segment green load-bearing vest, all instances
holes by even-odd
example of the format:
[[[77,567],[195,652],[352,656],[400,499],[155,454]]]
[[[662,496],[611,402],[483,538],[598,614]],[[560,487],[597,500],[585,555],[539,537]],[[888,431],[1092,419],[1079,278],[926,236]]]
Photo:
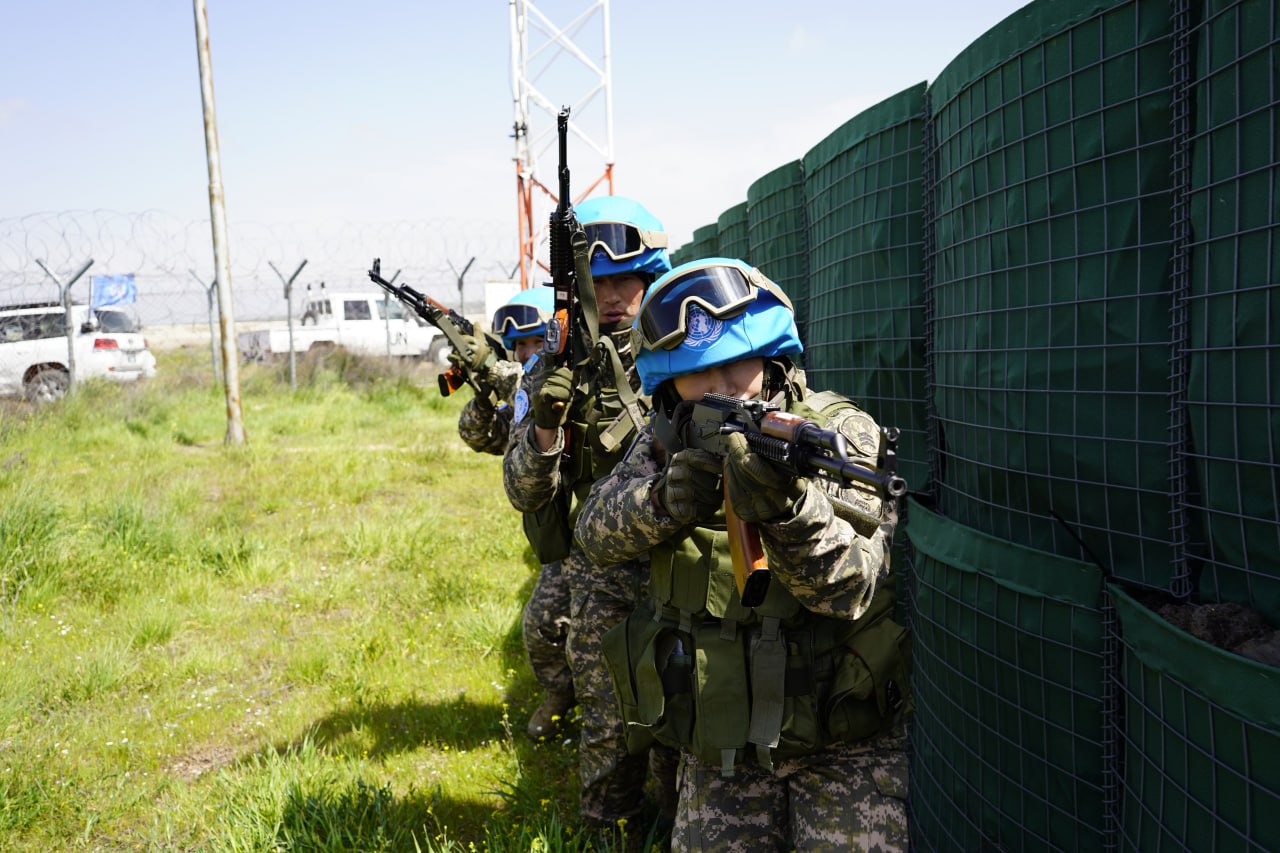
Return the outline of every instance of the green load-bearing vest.
[[[541,564],[562,559],[572,550],[572,532],[579,509],[596,481],[609,474],[625,454],[648,406],[648,399],[635,394],[630,383],[632,361],[627,353],[619,354],[612,337],[604,337],[597,345],[594,355],[585,365],[565,429],[566,450],[560,462],[561,487],[554,498],[540,509],[522,514],[525,535]]]
[[[690,527],[650,550],[650,587],[652,598],[604,636],[604,650],[631,748],[638,751],[653,740],[689,752],[730,776],[736,764],[752,758],[766,768],[776,759],[808,754],[834,742],[858,742],[891,730],[910,710],[908,630],[893,620],[895,597],[892,579],[881,577],[868,612],[855,621],[820,615],[804,609],[781,582],[770,583],[765,600],[754,609],[741,606],[723,522]],[[825,404],[818,411],[801,401],[788,406],[790,412],[821,422],[852,403],[837,395],[822,394],[808,400]]]

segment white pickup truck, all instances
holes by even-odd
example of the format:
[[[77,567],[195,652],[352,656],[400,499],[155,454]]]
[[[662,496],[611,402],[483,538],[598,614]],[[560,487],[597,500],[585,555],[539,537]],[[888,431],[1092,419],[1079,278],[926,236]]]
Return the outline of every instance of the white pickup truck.
[[[350,351],[370,356],[411,356],[437,360],[447,343],[438,330],[406,312],[398,299],[385,299],[381,294],[364,292],[326,292],[310,296],[304,304],[300,318],[294,323],[292,344],[295,352],[330,349],[340,346]],[[290,351],[290,336],[287,324],[259,330],[242,332],[236,336],[241,355],[245,360],[264,360],[273,355],[284,355]]]

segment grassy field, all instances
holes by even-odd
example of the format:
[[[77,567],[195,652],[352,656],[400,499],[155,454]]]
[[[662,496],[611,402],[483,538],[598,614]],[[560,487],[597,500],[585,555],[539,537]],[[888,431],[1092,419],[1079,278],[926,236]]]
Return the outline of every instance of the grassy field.
[[[588,846],[576,833],[575,730],[551,743],[533,744],[522,733],[538,694],[520,643],[519,616],[537,567],[501,488],[500,458],[471,453],[456,436],[456,418],[466,394],[442,400],[431,377],[340,354],[300,365],[300,390],[289,393],[286,368],[248,366],[241,372],[247,447],[227,448],[222,390],[212,387],[205,349],[160,352],[161,375],[137,388],[88,384],[67,400],[39,411],[13,402],[0,409],[0,850],[183,850],[581,850]]]

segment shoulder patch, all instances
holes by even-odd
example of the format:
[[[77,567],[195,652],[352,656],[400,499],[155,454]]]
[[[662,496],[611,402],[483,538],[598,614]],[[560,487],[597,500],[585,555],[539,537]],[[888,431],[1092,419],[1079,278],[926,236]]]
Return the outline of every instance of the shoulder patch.
[[[874,459],[880,452],[880,434],[879,429],[874,420],[864,412],[855,409],[850,411],[848,416],[842,419],[838,427],[839,432],[844,435],[858,453],[864,457]]]
[[[514,422],[519,423],[523,421],[529,409],[529,396],[526,389],[522,388],[517,391],[514,398],[513,405],[513,418]]]

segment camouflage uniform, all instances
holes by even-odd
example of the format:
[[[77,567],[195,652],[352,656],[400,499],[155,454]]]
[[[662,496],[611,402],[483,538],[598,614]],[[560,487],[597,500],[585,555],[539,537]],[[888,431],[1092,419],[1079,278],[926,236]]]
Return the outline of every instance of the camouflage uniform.
[[[646,595],[647,566],[636,553],[626,560],[593,564],[575,544],[562,562],[562,571],[570,591],[570,618],[567,649],[579,711],[580,813],[586,822],[607,828],[626,818],[633,830],[643,809],[648,756],[630,754],[623,734],[610,678],[600,655],[600,636],[628,615]],[[596,428],[628,416],[618,407],[612,372],[598,354],[583,368],[580,384],[569,407],[571,422],[592,424],[591,430],[572,429],[571,444],[590,455],[575,477],[562,471],[566,426],[550,449],[542,453],[535,443],[532,415],[514,422],[504,465],[504,483],[513,505],[523,512],[533,512],[565,493],[570,497],[570,529],[580,500],[594,480],[593,471],[610,469],[613,461],[596,440]],[[632,388],[640,387],[629,352],[629,333],[614,333],[613,338]],[[674,751],[662,750],[665,761],[659,761],[654,774],[666,777],[667,799],[670,803],[676,767]],[[546,358],[524,380],[523,392],[531,395],[554,365]]]
[[[475,452],[502,455],[507,447],[511,420],[510,403],[514,396],[523,374],[522,366],[517,361],[497,360],[486,379],[488,387],[492,389],[494,398],[500,402],[496,408],[487,401],[481,403],[479,395],[471,398],[464,406],[459,418],[458,429],[460,437]]]
[[[673,838],[673,851],[720,851],[738,853],[762,850],[797,851],[884,851],[908,849],[908,832],[905,808],[908,773],[905,735],[899,732],[866,744],[833,744],[814,754],[775,762],[773,773],[751,765],[741,767],[732,778],[724,779],[718,767],[710,767],[693,756],[683,754],[679,774],[680,801]]]
[[[684,742],[679,785],[679,807],[673,849],[728,851],[783,850],[905,850],[907,845],[905,800],[907,788],[905,741],[900,718],[866,739],[847,744],[825,733],[818,745],[795,747],[770,761],[769,750],[727,749],[729,766],[700,757]],[[893,523],[875,524],[882,512],[878,500],[862,492],[811,479],[789,518],[759,525],[774,585],[781,583],[801,609],[798,619],[819,619],[853,633],[875,599],[879,615],[892,584],[885,583]],[[601,563],[618,562],[655,550],[704,531],[702,540],[728,552],[721,515],[707,527],[683,526],[653,505],[650,492],[665,468],[665,453],[656,446],[652,424],[642,429],[627,455],[610,476],[600,480],[584,503],[576,527],[577,540],[589,558]],[[879,433],[870,417],[853,408],[842,408],[823,424],[846,435],[852,454],[874,459]],[[740,624],[727,623],[731,642],[750,635],[754,620],[730,592]],[[714,637],[719,619],[681,611],[681,631],[709,629]],[[691,682],[708,683],[706,657],[698,657]],[[790,642],[807,623],[784,623],[783,638]],[[863,517],[860,534],[848,520],[851,506]],[[685,576],[678,561],[670,566],[670,584]],[[827,709],[826,698],[816,701],[816,708]],[[797,624],[797,634],[790,634],[788,624]],[[715,728],[719,720],[702,723]],[[658,583],[655,561],[655,598]]]
[[[522,635],[529,663],[537,681],[549,693],[569,692],[572,688],[572,678],[567,661],[566,640],[570,605],[568,588],[563,578],[559,561],[542,564],[536,583],[522,614]],[[473,451],[498,455],[504,454],[508,443],[513,410],[510,404],[524,374],[523,367],[516,361],[498,360],[488,374],[487,383],[500,403],[496,408],[476,396],[465,404],[459,418],[458,428],[460,437]]]

